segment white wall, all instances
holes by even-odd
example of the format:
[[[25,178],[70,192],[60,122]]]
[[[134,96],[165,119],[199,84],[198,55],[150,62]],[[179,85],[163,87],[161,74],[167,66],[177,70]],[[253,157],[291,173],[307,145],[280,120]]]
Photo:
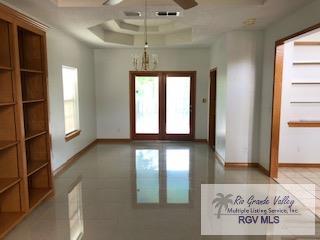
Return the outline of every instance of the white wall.
[[[216,141],[215,151],[225,160],[226,148],[226,111],[227,99],[226,95],[227,89],[227,60],[226,39],[226,35],[221,35],[215,42],[211,47],[210,56],[210,64],[211,68],[217,68],[216,101],[216,138],[215,143]]]
[[[83,44],[59,31],[52,28],[47,32],[48,65],[49,99],[50,121],[50,127],[52,139],[52,165],[54,171],[56,169],[91,142],[96,139],[95,85],[94,80],[94,69],[93,64],[94,62],[93,51]],[[80,113],[80,122],[81,134],[77,137],[69,142],[65,142],[64,121],[63,90],[62,77],[62,65],[72,66],[78,68],[79,111]]]
[[[141,54],[142,49],[98,49],[94,50],[95,62],[96,97],[97,127],[97,138],[130,138],[130,125],[129,102],[129,71],[132,70],[132,56],[135,54]],[[207,128],[208,110],[208,103],[202,103],[202,99],[208,97],[209,61],[209,49],[205,48],[198,49],[150,49],[151,52],[158,54],[160,62],[159,66],[156,70],[176,70],[197,71],[196,102],[196,120],[195,139],[207,139],[208,132]]]
[[[292,128],[288,126],[288,121],[319,121],[320,117],[320,104],[292,104],[291,101],[320,101],[320,85],[296,85],[291,83],[300,82],[298,83],[309,82],[319,82],[320,71],[320,67],[316,65],[300,65],[302,66],[293,65],[294,62],[315,61],[319,61],[320,51],[320,46],[294,46],[294,41],[291,41],[285,44],[284,53],[284,66],[282,88],[281,121],[280,128],[279,163],[320,163],[320,153],[319,144],[320,128]],[[311,40],[320,41],[320,35],[318,32],[318,36],[311,35],[306,38],[298,39],[298,41],[302,41]]]
[[[263,71],[262,93],[261,112],[260,135],[260,162],[265,168],[269,169],[270,155],[271,127],[272,113],[273,84],[275,41],[307,28],[320,22],[320,1],[313,1],[312,3],[280,21],[275,22],[275,23],[267,28],[265,32],[265,37]]]
[[[261,31],[234,31],[228,33],[221,37],[213,44],[211,54],[211,67],[217,67],[218,71],[217,82],[218,82],[217,93],[218,96],[217,101],[217,144],[216,151],[224,158],[225,162],[258,162],[259,136],[259,117],[261,70],[262,51],[263,35]]]
[[[260,93],[261,85],[260,87],[262,73],[261,69],[263,38],[262,32],[258,31],[235,31],[227,34],[227,58],[228,60],[227,67],[227,136],[226,143],[227,147],[226,162],[258,162],[259,134],[258,136],[259,122],[259,117]]]

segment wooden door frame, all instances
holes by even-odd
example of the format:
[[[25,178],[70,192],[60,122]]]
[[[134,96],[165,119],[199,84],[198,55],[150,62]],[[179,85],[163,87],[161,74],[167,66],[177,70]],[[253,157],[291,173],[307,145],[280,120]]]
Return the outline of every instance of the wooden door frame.
[[[196,71],[129,71],[130,111],[130,134],[131,140],[162,140],[185,141],[190,141],[194,140],[195,132],[195,123],[196,101]],[[165,134],[166,110],[166,80],[165,82],[166,76],[191,76],[191,90],[190,101],[192,109],[190,116],[190,134],[186,135],[182,134]],[[159,92],[160,90],[159,99],[159,134],[135,134],[135,90],[135,76],[159,76]]]
[[[195,119],[196,103],[195,99],[196,95],[196,72],[194,71],[165,71],[167,72],[163,72],[164,89],[163,93],[164,93],[163,99],[164,97],[164,107],[163,111],[164,131],[165,133],[166,125],[166,93],[166,80],[165,82],[166,77],[183,77],[181,76],[189,77],[191,78],[190,87],[190,102],[191,106],[190,120],[189,118],[190,124],[190,134],[165,134],[162,139],[164,140],[185,141],[190,141],[194,140],[195,132]]]
[[[160,140],[159,136],[160,134],[136,134],[136,126],[135,121],[136,117],[135,106],[135,76],[150,76],[159,77],[159,87],[163,86],[160,82],[163,80],[162,73],[158,72],[140,72],[130,71],[129,76],[130,96],[130,126],[131,140]],[[159,113],[163,110],[162,97],[160,93],[159,96]],[[159,133],[161,133],[162,128],[161,125],[161,114],[159,114]]]
[[[282,81],[283,79],[283,62],[284,46],[285,42],[289,40],[317,29],[320,28],[320,23],[316,24],[303,30],[290,35],[275,42],[275,48],[274,67],[274,71],[273,100],[272,117],[271,136],[270,153],[269,176],[272,178],[277,178],[278,174],[279,149],[280,132],[281,110]]]
[[[210,71],[210,85],[209,104],[209,126],[208,143],[211,148],[216,147],[216,111],[217,87],[217,68],[215,68]],[[212,93],[214,93],[214,96],[212,96]],[[214,75],[214,80],[213,77],[213,73]],[[214,105],[214,106],[211,105],[215,104]]]

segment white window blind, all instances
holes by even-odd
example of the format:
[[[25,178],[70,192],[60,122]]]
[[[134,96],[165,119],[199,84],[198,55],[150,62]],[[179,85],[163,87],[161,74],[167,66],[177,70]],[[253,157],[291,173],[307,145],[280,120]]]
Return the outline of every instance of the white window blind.
[[[62,66],[63,84],[64,102],[64,106],[65,128],[65,133],[66,135],[77,130],[79,130],[79,112],[78,89],[78,72],[77,68]]]

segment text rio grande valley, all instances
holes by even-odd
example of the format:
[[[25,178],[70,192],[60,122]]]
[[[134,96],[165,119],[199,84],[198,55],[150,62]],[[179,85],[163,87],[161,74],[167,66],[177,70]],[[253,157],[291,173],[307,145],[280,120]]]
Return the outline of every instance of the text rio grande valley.
[[[268,196],[263,199],[256,199],[252,194],[246,201],[243,197],[239,196],[236,197],[233,203],[233,207],[237,207],[235,208],[228,208],[227,211],[228,214],[233,214],[238,215],[238,224],[280,224],[280,215],[285,215],[298,214],[297,210],[293,208],[295,201],[288,196],[275,196],[271,201]],[[241,206],[241,205],[245,205],[246,207],[241,208],[237,208]],[[271,207],[272,205],[276,208]]]

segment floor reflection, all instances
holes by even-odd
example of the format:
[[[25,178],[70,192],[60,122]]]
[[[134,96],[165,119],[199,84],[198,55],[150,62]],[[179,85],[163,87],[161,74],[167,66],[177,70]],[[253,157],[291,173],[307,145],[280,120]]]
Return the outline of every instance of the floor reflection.
[[[135,183],[134,194],[135,204],[140,207],[145,206],[162,206],[162,207],[170,205],[187,205],[191,203],[190,184],[191,172],[190,149],[181,148],[175,149],[157,148],[159,149],[135,149],[135,163],[134,168],[136,185]]]
[[[176,204],[185,204],[189,203],[190,198],[189,194],[190,188],[190,149],[167,149],[166,152],[166,177],[167,203]]]
[[[70,240],[81,240],[83,236],[84,232],[83,210],[82,199],[82,182],[80,177],[74,184],[74,185],[68,194],[69,221],[70,233]]]
[[[136,176],[136,196],[137,194],[136,200],[138,204],[160,203],[160,195],[159,191],[160,191],[159,159],[159,150],[155,149],[142,149],[140,150],[136,150],[135,156]]]

